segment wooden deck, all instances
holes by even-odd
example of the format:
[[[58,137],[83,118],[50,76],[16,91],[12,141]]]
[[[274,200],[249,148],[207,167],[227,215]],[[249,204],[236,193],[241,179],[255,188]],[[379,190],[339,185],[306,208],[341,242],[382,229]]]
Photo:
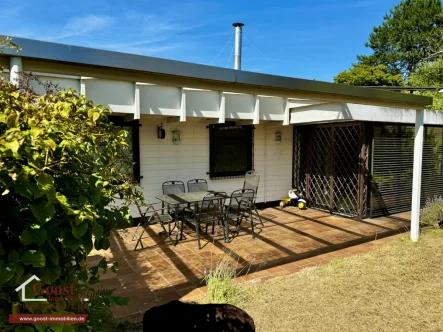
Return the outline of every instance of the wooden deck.
[[[128,317],[133,314],[143,312],[153,306],[193,294],[204,285],[202,281],[205,273],[223,259],[236,266],[240,276],[239,281],[253,279],[268,278],[295,272],[304,267],[313,265],[320,261],[330,260],[354,252],[359,252],[355,248],[381,238],[387,237],[407,231],[409,227],[409,213],[360,221],[333,215],[327,212],[311,209],[302,211],[294,207],[288,207],[283,210],[276,208],[267,208],[260,211],[264,223],[264,227],[257,226],[257,237],[253,240],[249,225],[245,223],[236,237],[229,243],[225,244],[220,230],[213,236],[209,234],[203,237],[202,245],[207,244],[199,251],[193,230],[185,229],[186,239],[175,246],[164,242],[165,235],[156,235],[161,230],[156,226],[150,227],[143,241],[144,249],[133,250],[135,243],[132,239],[134,228],[114,233],[109,251],[92,252],[88,260],[91,265],[98,262],[103,257],[107,258],[108,262],[119,261],[120,267],[118,273],[107,272],[101,276],[100,288],[116,288],[115,294],[130,297],[130,305],[113,309],[116,317]]]

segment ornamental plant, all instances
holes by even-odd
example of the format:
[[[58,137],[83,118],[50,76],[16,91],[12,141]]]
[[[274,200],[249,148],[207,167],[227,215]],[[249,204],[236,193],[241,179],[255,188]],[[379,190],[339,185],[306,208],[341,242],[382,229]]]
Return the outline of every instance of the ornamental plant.
[[[109,238],[113,229],[130,223],[129,205],[136,199],[142,199],[129,174],[124,174],[118,170],[131,168],[132,161],[127,156],[125,139],[128,133],[113,126],[108,119],[109,109],[91,102],[71,89],[57,92],[51,89],[44,96],[38,96],[28,87],[22,88],[0,81],[0,302],[0,306],[4,311],[0,318],[4,323],[14,304],[20,301],[19,294],[13,290],[31,276],[36,275],[46,285],[78,284],[87,286],[99,282],[99,269],[107,270],[109,264],[103,259],[97,266],[87,267],[85,261],[92,248],[107,250],[110,246]],[[71,331],[83,329],[78,326],[35,325],[38,330]],[[124,300],[110,295],[102,302],[123,304]],[[36,312],[41,313],[67,312],[62,304],[58,304],[59,310],[50,309]],[[17,326],[15,330],[34,331],[31,326]],[[38,296],[28,292],[27,297]],[[115,272],[115,265],[110,268]]]

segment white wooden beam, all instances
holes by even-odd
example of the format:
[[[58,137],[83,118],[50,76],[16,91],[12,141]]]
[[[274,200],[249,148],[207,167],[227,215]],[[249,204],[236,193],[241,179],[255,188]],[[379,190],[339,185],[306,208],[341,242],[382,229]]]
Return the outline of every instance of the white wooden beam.
[[[185,122],[186,120],[186,93],[184,88],[181,88],[181,103],[180,118],[180,122]]]
[[[85,95],[86,95],[86,88],[85,79],[86,78],[82,77],[80,79],[80,94]]]
[[[418,241],[419,235],[420,206],[421,183],[422,169],[423,142],[424,140],[424,110],[416,110],[415,130],[414,147],[413,169],[412,194],[411,219],[411,230],[410,237],[413,242]]]
[[[259,119],[260,115],[259,112],[259,105],[260,103],[259,96],[256,95],[254,99],[254,103],[253,118],[253,124],[259,124]]]
[[[135,120],[139,120],[140,118],[140,90],[136,83],[134,83],[134,118]]]
[[[290,103],[288,98],[285,98],[284,105],[284,116],[283,125],[285,125],[285,126],[290,124]]]
[[[220,95],[219,106],[219,113],[220,111],[219,119],[219,123],[225,123],[225,110],[226,98],[223,92],[220,92],[219,95]]]
[[[20,76],[21,71],[22,73],[22,61],[21,57],[11,57],[10,60],[10,75],[9,80],[12,84],[17,85],[19,84]]]

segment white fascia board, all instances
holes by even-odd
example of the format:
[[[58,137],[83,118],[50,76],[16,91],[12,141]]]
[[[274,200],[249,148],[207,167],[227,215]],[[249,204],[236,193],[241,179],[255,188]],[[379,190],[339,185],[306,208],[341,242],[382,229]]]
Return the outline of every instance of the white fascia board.
[[[290,120],[290,124],[302,124],[330,122],[353,121],[382,122],[385,123],[396,123],[415,124],[415,110],[411,109],[376,106],[345,103],[329,103],[327,104],[321,104],[298,108],[291,109]],[[443,125],[443,112],[425,110],[424,121],[426,125]]]

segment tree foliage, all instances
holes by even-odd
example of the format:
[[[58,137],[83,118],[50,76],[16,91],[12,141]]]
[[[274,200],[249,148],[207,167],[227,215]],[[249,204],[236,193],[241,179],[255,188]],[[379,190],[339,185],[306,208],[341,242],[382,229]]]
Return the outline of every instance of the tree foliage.
[[[388,67],[384,65],[372,66],[361,64],[353,64],[351,69],[340,73],[334,77],[334,82],[337,83],[352,85],[357,86],[400,86],[404,84],[403,79],[401,74],[394,74],[389,71]]]
[[[410,76],[408,83],[413,86],[423,86],[428,87],[443,88],[443,58],[438,58],[436,61],[424,63],[418,67],[416,71]],[[429,109],[439,110],[443,110],[443,96],[441,92],[435,91],[427,91],[425,92],[420,92],[421,95],[425,95],[433,97],[433,105],[429,105]]]
[[[11,308],[11,304],[20,300],[14,288],[33,275],[38,276],[46,285],[71,283],[92,284],[99,282],[98,269],[107,270],[108,264],[104,259],[95,267],[86,268],[85,259],[92,249],[108,249],[110,245],[109,239],[111,232],[117,225],[128,224],[130,218],[128,206],[133,200],[141,198],[129,176],[118,171],[122,165],[133,162],[127,158],[125,138],[129,134],[124,130],[117,130],[108,120],[109,110],[100,105],[95,105],[73,90],[61,91],[38,96],[28,89],[21,89],[0,80],[0,284],[2,291],[11,297],[2,301],[2,306]],[[111,297],[111,302],[122,303],[117,297]],[[119,198],[118,206],[113,202]]]
[[[366,45],[373,50],[373,54],[369,55],[362,55],[358,56],[359,61],[364,64],[374,66],[382,64],[388,66],[389,70],[393,72],[401,72],[407,77],[413,72],[421,61],[431,55],[442,46],[443,42],[442,37],[441,30],[443,26],[442,5],[441,0],[403,0],[385,15],[383,23],[379,26],[374,28]]]

